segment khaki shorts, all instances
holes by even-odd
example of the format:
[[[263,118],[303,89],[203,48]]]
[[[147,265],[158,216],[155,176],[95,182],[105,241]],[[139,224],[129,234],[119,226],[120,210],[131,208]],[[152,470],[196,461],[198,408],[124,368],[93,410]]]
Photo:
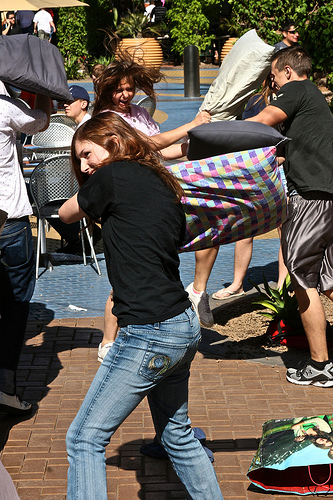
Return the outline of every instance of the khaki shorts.
[[[284,260],[290,274],[294,289],[304,289],[320,287],[321,291],[333,290],[333,197],[328,196],[327,199],[306,199],[298,194],[290,197],[288,205],[288,214],[286,222],[283,224],[281,241]]]
[[[51,36],[51,33],[48,33],[43,30],[38,30],[38,38],[42,39],[49,40]]]

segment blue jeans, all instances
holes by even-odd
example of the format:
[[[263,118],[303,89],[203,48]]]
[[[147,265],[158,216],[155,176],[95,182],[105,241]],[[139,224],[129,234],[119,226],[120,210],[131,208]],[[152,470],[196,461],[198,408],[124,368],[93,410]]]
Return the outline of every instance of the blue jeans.
[[[191,499],[200,500],[218,500],[223,499],[213,467],[200,443],[194,436],[188,416],[188,389],[189,369],[201,337],[199,323],[194,311],[190,307],[184,313],[160,323],[141,325],[131,325],[121,329],[114,344],[106,356],[96,375],[79,411],[68,431],[66,440],[69,462],[67,500],[107,500],[105,453],[105,449],[111,437],[120,425],[147,395],[157,437],[166,450],[177,474],[185,486]]]
[[[0,391],[12,394],[16,391],[15,372],[17,368],[24,338],[29,309],[29,302],[34,292],[35,280],[35,263],[32,236],[28,217],[19,219],[9,220],[5,225],[0,237],[0,355]]]

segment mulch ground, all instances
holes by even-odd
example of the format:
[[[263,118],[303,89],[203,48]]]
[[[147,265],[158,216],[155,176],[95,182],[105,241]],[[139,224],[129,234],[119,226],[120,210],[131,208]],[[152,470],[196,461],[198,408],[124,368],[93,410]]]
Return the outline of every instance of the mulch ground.
[[[279,352],[284,352],[289,349],[284,346],[271,346],[267,341],[266,333],[269,323],[269,319],[261,315],[260,312],[266,310],[259,306],[252,303],[255,300],[251,298],[234,304],[229,304],[228,308],[221,310],[214,315],[216,323],[213,328],[217,332],[231,341],[229,352],[230,357],[234,358],[236,354],[239,359],[243,359],[247,357],[255,358],[263,355],[263,350],[267,350]],[[321,299],[326,313],[327,320],[333,325],[333,302],[329,300],[326,296],[321,295]],[[330,349],[332,356],[333,354],[333,349]]]

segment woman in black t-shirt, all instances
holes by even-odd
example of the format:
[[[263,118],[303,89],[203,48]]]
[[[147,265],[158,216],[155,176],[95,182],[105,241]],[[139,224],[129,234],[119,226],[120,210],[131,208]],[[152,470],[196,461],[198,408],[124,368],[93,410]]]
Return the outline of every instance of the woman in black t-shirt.
[[[159,134],[159,126],[143,107],[132,103],[135,94],[139,89],[156,102],[156,94],[154,85],[163,79],[163,75],[158,69],[140,64],[133,59],[131,55],[126,52],[120,55],[120,60],[114,61],[104,70],[96,82],[96,97],[93,116],[106,111],[112,111],[118,114],[132,127],[149,137],[153,137],[155,141],[162,136],[168,140],[156,143],[156,147],[160,150],[164,159],[175,159],[186,155],[187,143],[175,143],[187,135],[187,131],[210,120],[210,115],[206,112],[200,112],[193,121],[181,127],[163,134]],[[104,335],[98,349],[98,359],[101,363],[108,350],[112,346],[117,333],[117,322],[112,312],[113,308],[112,291],[105,304],[104,325]]]
[[[107,112],[95,116],[76,131],[72,145],[72,163],[81,188],[78,194],[66,202],[58,212],[62,220],[69,223],[79,220],[86,215],[93,219],[101,218],[103,239],[108,272],[114,295],[114,311],[120,328],[117,338],[107,354],[95,377],[83,403],[67,434],[67,446],[70,466],[68,476],[68,500],[87,498],[91,500],[107,500],[105,461],[105,447],[118,427],[144,398],[148,398],[158,440],[167,452],[176,472],[188,491],[190,498],[198,500],[219,500],[223,498],[211,462],[191,429],[188,414],[188,387],[189,369],[200,339],[199,323],[180,280],[177,247],[181,244],[185,230],[185,217],[180,203],[182,191],[178,183],[169,171],[162,166],[160,158],[147,141],[115,113]]]

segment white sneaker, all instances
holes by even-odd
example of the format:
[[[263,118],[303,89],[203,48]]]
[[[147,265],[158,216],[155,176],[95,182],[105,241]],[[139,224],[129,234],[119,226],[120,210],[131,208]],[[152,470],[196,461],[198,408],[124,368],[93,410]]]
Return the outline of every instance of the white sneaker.
[[[9,395],[5,393],[0,391],[0,412],[3,412],[16,415],[21,415],[29,413],[32,409],[31,403],[22,400],[16,395]]]
[[[305,362],[301,363],[299,369],[289,368],[287,371],[286,377],[289,382],[300,385],[313,385],[319,387],[333,387],[333,363],[328,360],[324,368],[321,370],[316,369],[311,363],[311,360],[306,360]]]
[[[206,327],[210,327],[214,324],[214,320],[212,312],[209,305],[209,299],[208,294],[203,290],[199,295],[193,291],[193,283],[191,283],[186,289],[189,295],[189,299],[190,299],[194,307],[201,324]]]
[[[115,343],[113,342],[108,342],[110,343],[106,343],[103,347],[102,344],[99,344],[98,351],[98,360],[101,364],[103,362],[104,358],[112,345]]]

